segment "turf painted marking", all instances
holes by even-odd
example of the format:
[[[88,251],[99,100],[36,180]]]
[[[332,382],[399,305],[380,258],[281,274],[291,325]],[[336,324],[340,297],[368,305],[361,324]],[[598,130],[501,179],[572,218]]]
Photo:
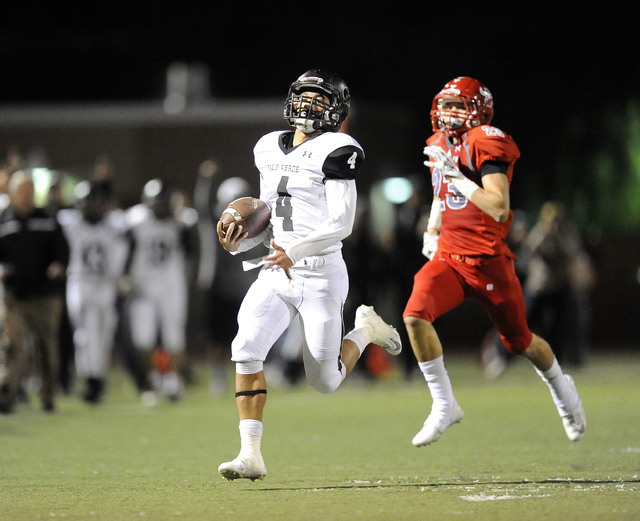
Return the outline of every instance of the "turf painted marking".
[[[486,494],[478,494],[472,495],[459,496],[462,500],[473,502],[493,501],[508,500],[517,499],[532,498],[549,497],[551,494],[535,494],[513,495],[508,494],[504,495]]]

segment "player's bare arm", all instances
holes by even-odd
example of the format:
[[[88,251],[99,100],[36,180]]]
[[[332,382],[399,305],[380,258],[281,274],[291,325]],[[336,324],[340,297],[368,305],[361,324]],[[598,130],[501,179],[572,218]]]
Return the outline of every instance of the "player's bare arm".
[[[482,179],[482,187],[471,194],[471,202],[498,222],[503,224],[508,219],[510,208],[509,185],[506,175],[499,173],[484,175]]]

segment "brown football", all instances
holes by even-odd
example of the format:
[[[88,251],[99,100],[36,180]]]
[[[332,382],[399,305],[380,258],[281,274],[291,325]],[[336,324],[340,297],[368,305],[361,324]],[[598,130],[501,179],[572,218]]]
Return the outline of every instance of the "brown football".
[[[242,197],[231,202],[223,212],[219,219],[222,224],[222,229],[226,232],[229,224],[235,222],[236,226],[243,225],[243,233],[247,231],[247,238],[251,238],[261,233],[269,224],[271,213],[270,207],[263,201],[257,198],[251,197]]]

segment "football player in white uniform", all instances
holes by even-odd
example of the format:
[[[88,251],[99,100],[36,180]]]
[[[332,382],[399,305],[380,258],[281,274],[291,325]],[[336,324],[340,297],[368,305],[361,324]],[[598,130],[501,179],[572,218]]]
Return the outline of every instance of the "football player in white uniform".
[[[181,377],[186,341],[187,308],[188,300],[187,262],[191,252],[189,229],[186,224],[174,216],[172,209],[173,190],[159,179],[152,179],[144,185],[141,205],[132,207],[129,211],[129,238],[131,246],[131,253],[127,268],[130,289],[129,314],[132,343],[142,356],[142,361],[148,371],[150,388],[142,394],[143,401],[148,405],[155,405],[158,393],[166,396],[173,400],[180,398],[183,386]],[[159,371],[153,364],[155,350],[160,345],[168,363]]]
[[[238,408],[241,449],[236,459],[219,465],[219,473],[226,479],[261,479],[267,474],[260,447],[263,428],[262,416],[267,390],[263,364],[271,347],[294,320],[301,320],[303,358],[307,380],[320,393],[332,393],[351,371],[365,348],[370,343],[381,345],[395,356],[402,350],[399,334],[368,306],[360,306],[356,313],[355,328],[344,337],[342,313],[348,290],[348,273],[341,253],[342,242],[352,231],[356,208],[356,179],[364,158],[363,150],[356,140],[345,133],[338,132],[348,114],[351,98],[348,87],[340,77],[326,70],[309,70],[290,85],[283,116],[295,130],[270,132],[260,139],[254,149],[254,158],[260,177],[260,196],[271,208],[270,227],[257,237],[247,238],[240,225],[231,224],[225,234],[219,222],[217,231],[222,246],[231,253],[243,252],[262,242],[270,246],[270,252],[258,262],[262,267],[258,277],[246,294],[238,314],[238,333],[232,343],[232,359],[236,364],[236,403]]]
[[[58,216],[70,247],[70,260],[67,271],[67,289],[66,294],[68,313],[72,325],[75,350],[75,365],[78,376],[84,380],[87,385],[82,397],[87,403],[98,404],[102,399],[109,369],[117,320],[116,301],[119,281],[123,273],[128,247],[123,233],[106,216],[108,194],[102,187],[83,180],[75,189],[76,208],[60,210]]]

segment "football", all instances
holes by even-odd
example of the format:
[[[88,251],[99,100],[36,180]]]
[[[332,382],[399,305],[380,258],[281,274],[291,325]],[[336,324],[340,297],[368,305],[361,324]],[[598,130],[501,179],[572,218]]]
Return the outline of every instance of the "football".
[[[219,219],[222,224],[222,230],[226,232],[229,224],[233,222],[243,226],[243,232],[247,232],[247,238],[252,238],[264,231],[269,223],[271,215],[271,209],[265,202],[257,198],[251,197],[241,197],[231,202],[223,212]]]

